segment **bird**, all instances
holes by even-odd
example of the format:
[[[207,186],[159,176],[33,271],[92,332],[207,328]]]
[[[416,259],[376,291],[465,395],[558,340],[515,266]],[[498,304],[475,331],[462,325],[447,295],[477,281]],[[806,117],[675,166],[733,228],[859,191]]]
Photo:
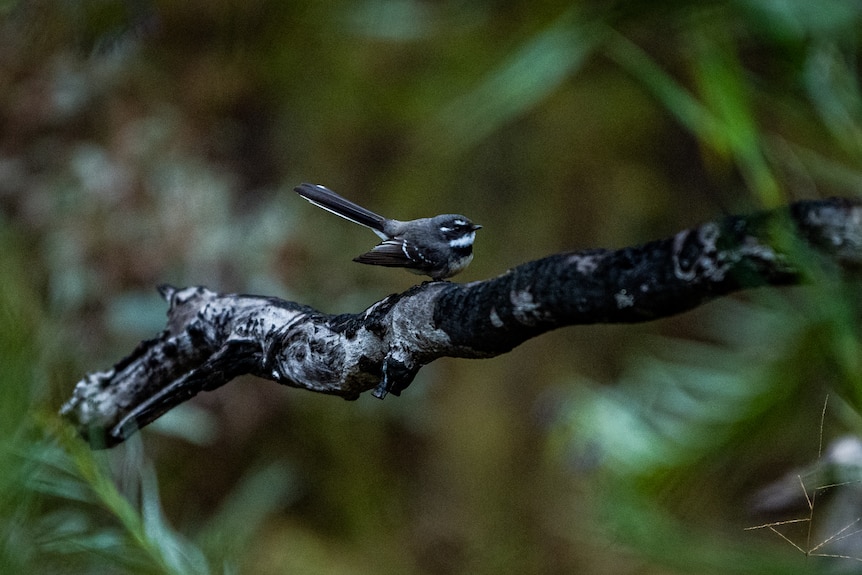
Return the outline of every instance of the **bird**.
[[[302,197],[313,204],[352,222],[369,228],[383,240],[369,251],[356,257],[353,261],[365,264],[389,267],[400,267],[417,274],[429,276],[436,281],[452,277],[467,267],[473,258],[473,247],[476,231],[482,227],[460,214],[442,214],[433,217],[404,221],[385,218],[344,198],[328,188],[318,184],[303,183],[294,189]]]

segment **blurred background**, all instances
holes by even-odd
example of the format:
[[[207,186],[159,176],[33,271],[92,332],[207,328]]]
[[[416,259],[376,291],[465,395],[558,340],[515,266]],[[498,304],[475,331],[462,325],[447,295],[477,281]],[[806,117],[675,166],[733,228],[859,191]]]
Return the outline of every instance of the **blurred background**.
[[[832,195],[856,197],[862,187],[862,99],[859,80],[862,3],[836,0],[589,2],[377,0],[306,1],[0,0],[0,535],[0,573],[207,573],[602,574],[858,572],[862,553],[858,442],[862,389],[858,288],[824,267],[805,287],[756,290],[651,324],[572,327],[539,337],[499,358],[484,361],[442,360],[427,366],[403,396],[347,402],[248,377],[196,397],[114,450],[93,453],[55,414],[85,372],[106,369],[163,328],[166,306],[154,289],[160,283],[280,296],[332,313],[355,312],[418,281],[409,273],[351,263],[376,237],[301,200],[291,189],[302,181],[321,183],[384,215],[404,219],[457,211],[480,223],[473,264],[457,281],[490,278],[520,263],[556,252],[642,243],[719,216]]]

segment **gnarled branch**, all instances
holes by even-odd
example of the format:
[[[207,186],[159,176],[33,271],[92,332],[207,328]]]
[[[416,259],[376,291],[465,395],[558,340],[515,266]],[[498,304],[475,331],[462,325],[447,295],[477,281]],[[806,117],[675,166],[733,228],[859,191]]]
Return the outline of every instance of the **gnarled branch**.
[[[750,287],[800,283],[813,265],[826,261],[845,269],[858,268],[862,260],[862,204],[842,199],[797,202],[788,207],[746,216],[733,216],[679,232],[675,236],[634,247],[557,254],[521,265],[496,278],[465,284],[431,281],[387,297],[358,314],[327,315],[306,306],[270,297],[216,293],[203,287],[159,288],[170,305],[167,328],[155,338],[144,342],[111,369],[86,375],[60,413],[73,420],[94,447],[110,447],[197,393],[219,387],[239,375],[248,373],[283,384],[352,399],[371,389],[376,396],[400,395],[423,366],[440,357],[487,358],[507,352],[527,339],[566,325],[641,322],[680,313],[712,299]]]

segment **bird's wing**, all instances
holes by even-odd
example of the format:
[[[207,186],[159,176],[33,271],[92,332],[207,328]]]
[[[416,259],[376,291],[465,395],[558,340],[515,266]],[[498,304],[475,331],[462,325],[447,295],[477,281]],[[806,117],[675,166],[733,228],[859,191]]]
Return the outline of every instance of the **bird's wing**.
[[[407,256],[405,241],[399,237],[382,242],[367,252],[353,259],[357,262],[372,265],[377,265],[389,267],[405,267],[414,266],[416,263]]]

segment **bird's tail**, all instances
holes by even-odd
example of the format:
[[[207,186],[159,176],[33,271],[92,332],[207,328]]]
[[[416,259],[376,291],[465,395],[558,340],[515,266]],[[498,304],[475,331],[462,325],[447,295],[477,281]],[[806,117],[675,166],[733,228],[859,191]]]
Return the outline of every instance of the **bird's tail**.
[[[303,183],[294,189],[298,194],[313,204],[350,221],[370,228],[384,238],[383,230],[385,218],[342,197],[331,190],[321,185]]]

